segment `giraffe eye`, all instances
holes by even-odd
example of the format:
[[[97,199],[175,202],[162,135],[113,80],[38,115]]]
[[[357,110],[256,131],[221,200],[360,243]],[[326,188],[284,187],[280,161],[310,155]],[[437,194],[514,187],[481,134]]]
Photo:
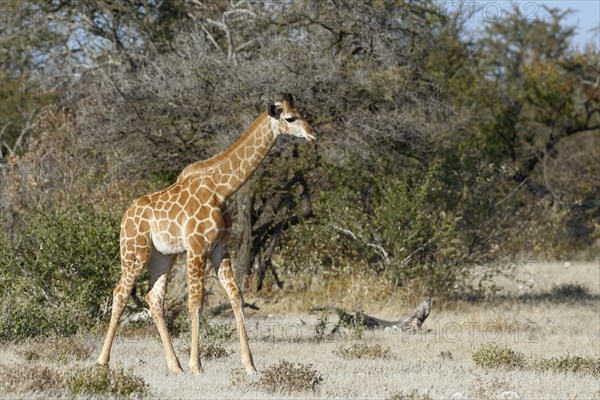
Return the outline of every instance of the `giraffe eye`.
[[[295,117],[289,117],[284,119],[289,123],[293,123],[292,122],[296,121],[297,118]]]

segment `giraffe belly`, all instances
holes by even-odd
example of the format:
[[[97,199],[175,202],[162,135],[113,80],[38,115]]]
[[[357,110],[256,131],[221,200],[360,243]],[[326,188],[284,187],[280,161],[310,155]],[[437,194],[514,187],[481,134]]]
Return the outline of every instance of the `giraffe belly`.
[[[155,248],[161,253],[166,254],[177,254],[185,252],[186,249],[182,239],[175,238],[168,234],[158,234],[152,236],[152,240]]]

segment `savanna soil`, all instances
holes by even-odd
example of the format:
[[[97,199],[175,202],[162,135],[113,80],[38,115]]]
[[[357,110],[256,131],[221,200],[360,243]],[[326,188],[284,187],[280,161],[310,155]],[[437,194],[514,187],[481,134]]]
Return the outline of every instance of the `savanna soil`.
[[[584,373],[539,371],[529,366],[542,359],[570,355],[600,358],[600,269],[597,263],[536,263],[523,264],[517,272],[517,279],[497,279],[502,291],[487,301],[438,304],[434,301],[431,314],[421,333],[412,334],[395,331],[360,332],[344,329],[341,335],[325,336],[319,342],[315,336],[315,326],[326,321],[322,315],[312,315],[307,312],[282,313],[290,307],[267,303],[258,311],[247,310],[247,320],[255,362],[260,372],[283,360],[311,365],[324,378],[315,390],[289,394],[267,392],[258,388],[237,386],[231,378],[241,367],[238,344],[235,336],[221,345],[231,354],[227,356],[203,361],[204,375],[196,376],[187,371],[188,334],[183,334],[173,340],[185,372],[176,376],[167,370],[162,346],[154,327],[144,327],[118,335],[112,351],[111,367],[121,366],[143,379],[148,386],[148,397],[154,398],[389,398],[395,395],[429,396],[435,398],[512,398],[579,399],[600,398],[600,383],[597,377]],[[0,348],[0,398],[72,398],[67,390],[22,382],[6,383],[6,370],[18,368],[25,370],[46,367],[60,374],[94,364],[103,339],[103,331],[81,334],[70,340],[91,351],[80,360],[71,358],[26,360],[27,349],[33,342],[6,344]],[[472,358],[473,351],[490,342],[525,354],[526,366],[520,369],[482,368],[476,366]],[[381,344],[386,355],[371,359],[345,359],[338,354],[340,349],[354,343]],[[386,302],[378,306],[374,302],[363,312],[390,319],[409,313],[415,304],[394,305]],[[210,323],[232,323],[232,318],[220,317]]]

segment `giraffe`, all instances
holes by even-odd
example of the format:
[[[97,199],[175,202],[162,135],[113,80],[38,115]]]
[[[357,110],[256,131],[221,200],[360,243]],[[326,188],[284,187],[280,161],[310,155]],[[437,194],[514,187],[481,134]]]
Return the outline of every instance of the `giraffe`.
[[[105,341],[98,360],[99,365],[108,365],[113,341],[119,321],[137,278],[146,267],[149,271],[149,289],[145,297],[165,350],[168,367],[172,372],[183,372],[174,350],[165,321],[163,303],[169,273],[177,255],[187,251],[188,292],[188,305],[191,321],[191,345],[189,368],[195,374],[203,373],[199,353],[199,320],[203,305],[205,265],[209,259],[227,294],[234,313],[240,343],[242,363],[249,375],[256,372],[245,327],[242,295],[233,275],[230,258],[226,245],[232,222],[225,203],[252,175],[262,162],[280,135],[291,135],[311,141],[315,139],[315,132],[295,108],[293,96],[285,93],[281,101],[268,104],[267,111],[258,116],[245,133],[230,147],[223,152],[207,160],[193,163],[182,171],[174,184],[164,189],[137,199],[126,211],[121,222],[120,240],[121,276],[113,292],[112,313]]]

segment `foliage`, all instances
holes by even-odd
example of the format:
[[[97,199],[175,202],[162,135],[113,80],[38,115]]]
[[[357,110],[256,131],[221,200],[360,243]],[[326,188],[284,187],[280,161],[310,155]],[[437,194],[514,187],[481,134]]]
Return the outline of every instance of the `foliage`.
[[[589,374],[600,378],[600,358],[573,356],[566,355],[568,356],[555,357],[538,361],[533,364],[534,369],[542,371],[550,371],[560,373],[568,373],[566,372]]]
[[[562,300],[566,299],[575,301],[584,299],[588,297],[589,295],[588,289],[580,284],[572,283],[565,283],[561,284],[552,286],[550,293],[551,298]]]
[[[230,323],[224,322],[221,323],[217,322],[212,322],[204,318],[201,323],[200,334],[202,339],[217,343],[224,343],[229,342],[235,338],[236,330],[234,326]]]
[[[354,167],[331,169],[329,187],[316,199],[313,208],[320,217],[318,221],[308,222],[299,228],[283,249],[283,257],[290,260],[288,268],[292,271],[319,270],[343,274],[357,271],[382,274],[393,286],[404,286],[416,281],[422,284],[426,292],[442,297],[464,293],[471,265],[475,263],[485,264],[501,256],[493,253],[493,244],[498,238],[497,226],[500,215],[490,215],[489,202],[494,200],[484,198],[495,196],[490,190],[490,180],[500,174],[492,169],[473,168],[471,173],[456,172],[470,161],[455,155],[445,160],[437,160],[429,165],[407,170],[402,177],[390,176],[391,165],[373,166],[364,171]]]
[[[104,318],[109,311],[106,307],[118,275],[118,226],[112,213],[106,208],[96,210],[88,206],[72,205],[66,208],[47,211],[31,210],[24,225],[15,240],[0,239],[2,262],[6,267],[2,270],[0,304],[2,311],[0,319],[0,338],[4,340],[42,335],[73,334],[81,327],[89,327]]]
[[[315,339],[317,342],[321,342],[326,338],[327,334],[327,329],[330,325],[330,324],[327,313],[323,313],[317,320],[313,327],[315,334]]]
[[[489,369],[501,368],[512,369],[519,369],[525,367],[526,363],[525,357],[523,353],[511,349],[507,347],[502,348],[493,343],[487,343],[480,346],[479,348],[472,352],[472,358],[476,366]]]
[[[335,322],[329,320],[328,312],[324,312],[317,318],[317,322],[313,326],[314,334],[315,332],[314,338],[317,343],[334,341],[342,337],[347,336],[353,339],[360,339],[363,337],[366,327],[362,321],[357,319],[356,321],[350,322],[345,321],[338,313],[338,320]]]
[[[334,340],[343,336],[347,336],[353,339],[362,339],[364,333],[367,328],[364,322],[362,314],[357,313],[356,317],[349,321],[344,314],[343,310],[338,309],[336,312],[339,319],[335,322],[330,321],[328,315],[329,311],[327,310],[321,313],[313,327],[315,334],[314,339],[318,342]]]
[[[148,391],[147,384],[140,378],[125,370],[121,367],[113,370],[103,366],[93,366],[78,369],[69,376],[67,383],[70,392],[76,395],[113,395],[117,397],[137,397],[144,396]]]

